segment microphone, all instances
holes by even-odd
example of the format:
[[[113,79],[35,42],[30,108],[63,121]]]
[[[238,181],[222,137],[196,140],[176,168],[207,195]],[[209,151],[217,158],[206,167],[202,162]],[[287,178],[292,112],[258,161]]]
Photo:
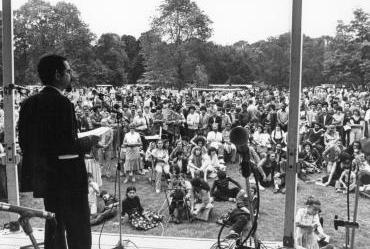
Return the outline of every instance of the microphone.
[[[359,228],[359,223],[355,222],[347,221],[343,220],[339,220],[338,217],[338,215],[335,215],[334,222],[334,226],[335,230],[338,230],[338,227],[355,228]]]
[[[27,88],[19,85],[13,84],[9,84],[9,89],[11,90],[15,89],[13,90],[22,91],[30,92],[31,91]]]
[[[38,210],[25,207],[18,206],[9,204],[8,203],[0,202],[0,211],[11,212],[16,213],[24,217],[36,217],[48,219],[53,219],[55,218],[55,214],[44,210]]]

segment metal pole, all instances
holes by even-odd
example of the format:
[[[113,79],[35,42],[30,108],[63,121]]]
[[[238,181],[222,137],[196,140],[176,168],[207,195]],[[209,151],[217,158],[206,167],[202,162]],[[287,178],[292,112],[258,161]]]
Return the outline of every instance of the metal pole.
[[[353,218],[353,222],[357,222],[358,206],[359,199],[359,195],[358,174],[358,169],[356,172],[356,183],[355,196],[355,200]],[[352,232],[351,239],[350,249],[354,249],[355,237],[355,228],[352,228]]]
[[[10,89],[9,85],[14,83],[14,65],[13,42],[13,17],[11,0],[2,0],[3,10],[2,14],[3,28],[3,35],[2,40],[3,44],[2,51],[3,75],[4,109],[4,124],[5,142],[4,146],[6,154],[6,163],[7,185],[8,201],[10,204],[19,205],[19,197],[18,178],[16,154],[15,137],[14,99],[14,90]],[[18,219],[17,214],[10,214],[10,220],[14,220]]]
[[[301,30],[302,12],[302,0],[293,0],[292,15],[291,46],[291,62],[290,69],[291,67],[289,90],[290,90],[289,103],[288,144],[288,167],[286,171],[286,193],[285,212],[284,229],[283,246],[294,249],[296,203],[297,179],[297,165],[298,143],[298,125],[301,88],[302,50],[302,34]]]

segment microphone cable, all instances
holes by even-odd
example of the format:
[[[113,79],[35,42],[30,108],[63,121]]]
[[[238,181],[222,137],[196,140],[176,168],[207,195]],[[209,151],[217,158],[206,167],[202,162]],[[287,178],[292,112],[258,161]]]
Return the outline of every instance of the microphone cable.
[[[258,220],[260,209],[260,194],[259,183],[257,175],[257,170],[253,167],[252,171],[253,171],[254,178],[256,183],[256,195],[257,201],[256,205],[255,210],[251,210],[251,215],[254,215],[254,221],[251,228],[248,233],[245,239],[238,246],[236,243],[230,242],[226,245],[222,245],[222,244],[228,242],[224,239],[221,240],[221,234],[223,230],[227,225],[225,222],[221,227],[217,238],[217,242],[211,246],[211,249],[228,249],[232,248],[233,249],[243,245],[247,242],[256,231],[258,226]],[[258,239],[257,243],[259,243],[254,245],[255,248],[261,248],[262,243]],[[235,217],[243,214],[237,214]]]
[[[101,249],[101,237],[105,224],[107,220],[104,220],[104,221],[101,228],[99,235],[98,243],[99,249]],[[116,173],[114,187],[114,198],[116,198],[116,192],[117,178],[118,170],[116,170]],[[113,204],[112,207],[111,206],[110,211],[112,211],[115,206]],[[121,218],[119,213],[119,223],[121,219]]]
[[[118,183],[118,179],[120,178],[120,172],[117,167],[116,169],[116,173],[114,185],[114,198],[116,198],[117,192],[117,185],[121,183]],[[102,223],[102,228],[101,228],[99,236],[99,240],[98,245],[99,243],[99,249],[101,249],[101,237],[103,230],[104,227],[107,220],[104,220],[103,225]],[[127,242],[125,243],[129,244],[131,243],[136,249],[140,249],[139,248],[134,242],[129,239],[126,239],[121,241],[122,243]],[[121,214],[119,213],[118,212],[119,222],[123,222],[121,220]],[[115,206],[113,205],[112,204],[111,211],[112,211]],[[122,205],[120,202],[119,205]]]
[[[260,196],[259,183],[257,175],[258,173],[256,169],[257,168],[253,168],[253,173],[255,181],[256,187],[257,203],[256,207],[254,207],[256,211],[253,224],[251,229],[245,239],[243,240],[242,245],[253,235],[254,235],[257,229],[258,225],[258,221],[260,205]],[[261,246],[259,245],[255,245],[255,248],[259,248]],[[254,210],[252,210],[252,215],[254,215]]]

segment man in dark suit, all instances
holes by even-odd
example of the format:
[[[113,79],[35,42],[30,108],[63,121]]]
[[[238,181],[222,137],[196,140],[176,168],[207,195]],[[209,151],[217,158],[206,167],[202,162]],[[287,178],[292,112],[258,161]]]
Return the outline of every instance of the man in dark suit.
[[[318,115],[317,120],[318,123],[325,127],[332,125],[333,121],[333,119],[332,115],[328,113],[327,107],[322,107],[322,111],[321,114]]]
[[[45,249],[66,249],[68,244],[68,249],[91,249],[91,242],[90,215],[88,203],[88,185],[87,174],[83,156],[98,142],[99,137],[93,136],[77,139],[77,123],[73,104],[61,92],[66,89],[71,89],[72,73],[66,58],[56,55],[49,55],[42,58],[38,65],[38,75],[45,86],[41,92],[28,98],[22,103],[19,118],[19,141],[22,152],[22,177],[21,181],[23,192],[32,191],[35,198],[43,198],[45,209],[56,214],[56,225],[51,221],[46,221],[45,228]]]

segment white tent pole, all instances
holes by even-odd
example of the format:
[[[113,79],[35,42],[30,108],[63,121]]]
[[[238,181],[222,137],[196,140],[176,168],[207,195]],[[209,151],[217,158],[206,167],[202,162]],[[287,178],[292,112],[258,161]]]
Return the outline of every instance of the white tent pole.
[[[14,102],[14,91],[9,88],[9,84],[14,84],[14,64],[13,41],[13,17],[11,0],[2,0],[3,11],[2,14],[3,27],[2,32],[3,32],[2,41],[3,45],[2,50],[3,76],[4,102],[4,124],[5,142],[4,147],[6,155],[6,159],[5,163],[6,165],[7,185],[8,203],[15,205],[19,205],[19,198],[18,177],[16,157],[15,134]],[[18,215],[10,214],[10,220],[16,220]]]
[[[293,0],[292,15],[291,46],[290,84],[289,85],[290,94],[289,99],[289,112],[288,135],[288,166],[286,172],[286,195],[285,210],[284,233],[283,243],[285,247],[294,248],[296,203],[297,181],[297,171],[298,137],[298,126],[300,105],[301,87],[302,54],[302,34],[301,30],[302,12],[302,0]]]

